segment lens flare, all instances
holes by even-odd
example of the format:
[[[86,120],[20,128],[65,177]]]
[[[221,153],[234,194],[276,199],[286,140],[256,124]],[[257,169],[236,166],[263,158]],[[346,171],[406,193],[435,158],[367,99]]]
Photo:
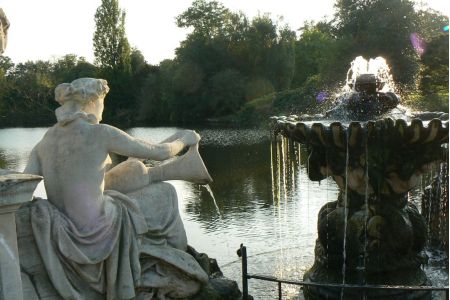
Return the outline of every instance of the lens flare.
[[[327,92],[323,91],[321,91],[321,93],[320,91],[316,97],[317,102],[320,103],[321,103],[326,100],[328,96]]]
[[[449,30],[449,25],[447,25],[443,27],[443,31],[448,32]]]
[[[426,42],[416,33],[412,33],[410,36],[410,40],[414,49],[415,50],[417,54],[422,55],[426,52]]]

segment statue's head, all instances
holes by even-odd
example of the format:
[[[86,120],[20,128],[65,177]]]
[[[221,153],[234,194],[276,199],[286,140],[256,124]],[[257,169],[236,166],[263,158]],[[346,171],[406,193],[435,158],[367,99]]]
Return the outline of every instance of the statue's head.
[[[109,90],[106,80],[102,79],[88,78],[80,78],[68,83],[63,83],[58,85],[55,90],[55,99],[61,106],[57,112],[57,117],[64,118],[64,119],[71,118],[71,116],[83,112],[88,115],[95,118],[94,122],[101,122],[104,105],[104,99]]]
[[[0,55],[3,54],[7,44],[7,36],[8,30],[10,25],[8,20],[3,10],[0,7]]]

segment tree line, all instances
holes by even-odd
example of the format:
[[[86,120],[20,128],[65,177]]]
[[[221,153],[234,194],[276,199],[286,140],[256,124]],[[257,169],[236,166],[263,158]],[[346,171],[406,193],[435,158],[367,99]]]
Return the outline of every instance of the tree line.
[[[107,79],[111,88],[107,101],[104,122],[128,125],[182,124],[224,119],[231,115],[242,115],[245,120],[247,108],[265,103],[267,111],[301,112],[304,107],[314,104],[317,92],[341,86],[351,61],[360,54],[367,58],[383,56],[389,64],[394,78],[408,101],[423,109],[448,110],[448,32],[442,31],[449,18],[428,8],[416,8],[412,0],[336,0],[333,18],[327,20],[306,22],[302,27],[293,29],[267,14],[261,14],[250,20],[243,12],[233,12],[217,1],[195,0],[190,7],[176,18],[177,27],[193,29],[176,50],[175,58],[165,60],[156,65],[149,65],[140,51],[130,46],[125,33],[126,14],[119,6],[118,0],[103,0],[95,15],[96,28],[93,39],[95,60],[93,64],[78,56],[69,54],[53,61],[31,61],[15,64],[7,57],[0,57],[0,126],[28,126],[47,125],[54,122],[53,112],[57,105],[53,93],[55,85],[82,77],[98,77]]]

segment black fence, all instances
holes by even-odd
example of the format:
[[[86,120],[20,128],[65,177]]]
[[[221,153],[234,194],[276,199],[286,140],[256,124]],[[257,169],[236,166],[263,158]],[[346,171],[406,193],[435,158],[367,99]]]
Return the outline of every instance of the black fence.
[[[345,284],[335,284],[319,283],[299,281],[276,278],[277,277],[255,274],[249,274],[247,268],[248,264],[246,247],[241,244],[238,254],[242,259],[242,284],[243,300],[249,300],[248,285],[248,279],[254,279],[278,283],[278,299],[282,300],[282,284],[285,284],[301,286],[313,286],[320,287],[339,288],[343,290],[351,289],[364,291],[373,290],[393,290],[416,291],[440,291],[445,293],[445,299],[449,300],[449,287],[421,286],[402,286],[380,285],[367,285]]]

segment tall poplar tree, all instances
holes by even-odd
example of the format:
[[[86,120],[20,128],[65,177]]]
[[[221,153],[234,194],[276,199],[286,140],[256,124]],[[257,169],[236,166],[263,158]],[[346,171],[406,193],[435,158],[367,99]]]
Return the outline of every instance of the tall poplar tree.
[[[131,51],[125,31],[125,11],[120,9],[119,6],[118,0],[102,0],[101,4],[97,9],[95,16],[96,30],[95,30],[93,39],[95,62],[100,68],[117,71],[128,72],[130,71],[130,55]]]

